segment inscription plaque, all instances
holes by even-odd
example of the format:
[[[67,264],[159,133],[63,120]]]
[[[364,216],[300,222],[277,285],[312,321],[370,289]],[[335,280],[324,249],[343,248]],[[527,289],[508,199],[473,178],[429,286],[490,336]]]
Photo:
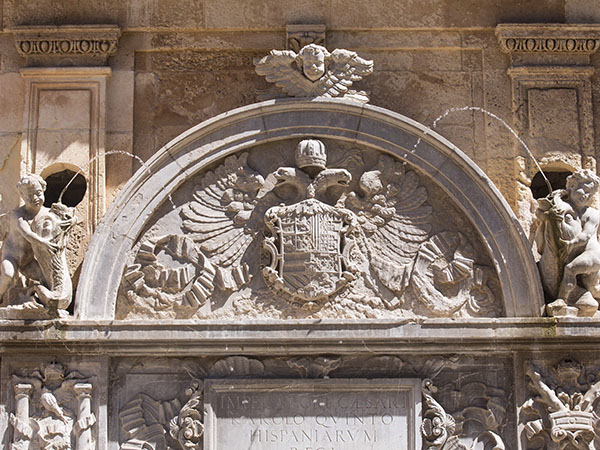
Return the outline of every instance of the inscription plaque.
[[[205,380],[205,450],[388,450],[392,448],[400,450],[414,450],[422,448],[419,430],[421,422],[421,381],[417,379],[387,379],[269,380]]]

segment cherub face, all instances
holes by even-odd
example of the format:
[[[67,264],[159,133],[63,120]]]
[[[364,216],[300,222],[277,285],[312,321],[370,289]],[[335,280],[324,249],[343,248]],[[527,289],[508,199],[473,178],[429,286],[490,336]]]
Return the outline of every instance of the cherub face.
[[[591,204],[596,190],[593,181],[582,180],[580,183],[575,186],[570,188],[569,197],[576,207],[581,208],[579,207],[587,206]]]
[[[317,51],[313,53],[306,52],[302,57],[303,61],[303,71],[306,77],[312,81],[315,81],[322,77],[325,73],[325,54],[321,51]]]
[[[24,185],[21,189],[21,193],[23,200],[27,206],[32,207],[41,207],[45,201],[44,192],[43,188],[37,183],[33,183]]]

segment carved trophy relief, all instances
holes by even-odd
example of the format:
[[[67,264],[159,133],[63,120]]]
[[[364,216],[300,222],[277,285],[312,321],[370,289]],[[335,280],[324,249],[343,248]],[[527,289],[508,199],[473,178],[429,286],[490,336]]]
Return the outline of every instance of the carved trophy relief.
[[[538,264],[545,292],[551,301],[547,306],[548,314],[554,316],[579,316],[590,317],[597,314],[600,295],[600,245],[598,241],[598,229],[600,222],[600,212],[593,206],[600,184],[600,179],[589,169],[577,171],[567,178],[566,189],[556,190],[546,197],[538,200],[537,220],[534,224],[535,240],[540,257]]]
[[[66,250],[71,230],[77,222],[73,209],[56,202],[49,208],[44,207],[44,191],[46,184],[42,177],[30,174],[23,177],[16,185],[25,204],[0,216],[0,236],[2,240],[0,275],[0,298],[2,302],[0,309],[0,318],[42,318],[68,315],[66,308],[70,305],[72,298],[72,283],[66,257]]]
[[[92,450],[96,448],[96,419],[92,405],[93,386],[90,380],[76,371],[70,371],[57,362],[45,365],[29,374],[13,375],[14,403],[14,412],[9,416],[13,431],[11,449],[16,450]]]
[[[420,177],[401,162],[385,154],[366,157],[359,151],[338,152],[331,158],[323,142],[315,139],[299,141],[292,158],[278,159],[261,173],[249,164],[249,152],[227,157],[222,164],[204,174],[179,212],[181,219],[180,232],[169,228],[163,235],[158,227],[151,237],[141,239],[132,261],[126,268],[121,288],[121,318],[147,312],[156,317],[196,317],[200,318],[247,317],[461,317],[496,316],[502,311],[496,274],[492,269],[478,262],[477,253],[464,229],[437,231],[441,224],[447,228],[448,222],[437,217]]]
[[[600,382],[596,374],[595,381],[590,381],[583,365],[575,360],[567,359],[559,362],[550,373],[543,373],[531,365],[527,367],[525,373],[529,381],[530,397],[520,406],[521,414],[524,425],[524,433],[526,438],[534,448],[569,450],[595,449],[599,435],[597,405],[597,401],[600,396]]]
[[[145,448],[152,448],[156,450],[201,450],[203,446],[204,427],[203,418],[203,381],[194,381],[185,391],[183,399],[175,398],[168,400],[156,400],[150,394],[140,393],[123,406],[119,414],[121,427],[127,439],[119,445],[121,450],[131,450]]]
[[[505,424],[506,413],[505,392],[501,389],[489,387],[482,383],[470,383],[453,392],[453,397],[458,399],[456,406],[457,411],[449,415],[435,397],[438,392],[431,379],[425,379],[422,386],[423,404],[423,418],[421,429],[424,450],[473,450],[483,448],[497,450],[505,450],[506,446],[501,436],[501,431]]]
[[[367,103],[369,99],[366,92],[349,90],[353,83],[372,73],[373,69],[373,62],[360,57],[354,52],[348,50],[336,49],[330,52],[323,46],[315,44],[310,44],[302,47],[297,53],[291,50],[272,50],[269,55],[254,60],[257,74],[265,77],[268,82],[274,83],[286,95],[292,97],[343,97]]]
[[[158,310],[170,308],[190,309],[195,311],[204,304],[214,287],[213,282],[215,274],[214,268],[205,260],[193,241],[183,235],[169,235],[148,240],[143,243],[137,253],[134,263],[128,266],[124,277],[126,281],[133,288],[127,293],[132,296],[136,295],[153,304],[154,308]]]

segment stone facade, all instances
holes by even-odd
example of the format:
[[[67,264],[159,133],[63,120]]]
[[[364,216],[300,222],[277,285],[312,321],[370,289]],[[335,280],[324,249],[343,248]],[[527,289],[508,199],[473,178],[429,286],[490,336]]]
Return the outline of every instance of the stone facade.
[[[0,103],[0,240],[0,449],[354,450],[363,449],[593,449],[600,445],[599,409],[600,273],[598,174],[600,9],[590,0],[547,0],[543,2],[396,2],[180,0],[82,2],[0,0]]]

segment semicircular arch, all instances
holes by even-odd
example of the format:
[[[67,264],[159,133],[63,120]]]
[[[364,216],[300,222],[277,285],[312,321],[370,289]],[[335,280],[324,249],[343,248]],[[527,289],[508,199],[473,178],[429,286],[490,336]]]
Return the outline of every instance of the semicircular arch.
[[[325,138],[351,142],[393,155],[411,164],[442,188],[462,210],[479,234],[489,251],[500,281],[505,313],[508,317],[525,316],[540,316],[543,305],[543,295],[536,266],[526,239],[512,211],[487,176],[457,148],[444,138],[423,125],[397,113],[381,108],[338,99],[317,99],[309,100],[286,99],[263,102],[232,110],[193,127],[164,146],[132,177],[113,202],[93,236],[82,269],[76,300],[76,317],[83,319],[113,319],[117,294],[128,253],[154,211],[168,199],[185,181],[229,155],[265,143],[293,138]]]

